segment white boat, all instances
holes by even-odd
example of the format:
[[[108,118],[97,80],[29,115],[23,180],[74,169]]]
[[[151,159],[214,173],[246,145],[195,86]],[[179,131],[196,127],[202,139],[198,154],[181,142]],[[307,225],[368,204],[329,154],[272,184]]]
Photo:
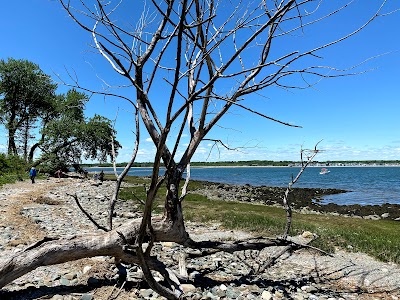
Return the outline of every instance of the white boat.
[[[330,171],[326,168],[322,168],[319,174],[323,175],[326,174],[330,173]]]

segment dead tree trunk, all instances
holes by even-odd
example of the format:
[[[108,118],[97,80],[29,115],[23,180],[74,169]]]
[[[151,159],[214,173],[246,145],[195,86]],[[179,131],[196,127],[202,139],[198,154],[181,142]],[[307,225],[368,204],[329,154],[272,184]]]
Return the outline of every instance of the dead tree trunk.
[[[135,219],[109,232],[79,236],[69,239],[55,239],[47,238],[34,244],[6,259],[0,260],[0,289],[7,284],[41,266],[53,265],[85,258],[99,256],[112,256],[128,263],[140,263],[134,252],[126,251],[128,244],[130,248],[135,248],[140,226],[141,219]],[[168,222],[164,219],[155,217],[152,221],[152,225],[155,241],[168,241],[180,243],[184,243],[182,236],[181,226],[177,226]],[[152,263],[150,258],[149,262]]]

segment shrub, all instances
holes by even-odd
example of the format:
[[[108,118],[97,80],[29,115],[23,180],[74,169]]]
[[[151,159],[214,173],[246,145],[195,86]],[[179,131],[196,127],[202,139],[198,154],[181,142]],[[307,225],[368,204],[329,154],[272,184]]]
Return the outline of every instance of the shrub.
[[[8,155],[1,153],[0,156],[0,175],[9,174],[17,174],[24,173],[25,171],[28,167],[26,162],[18,156]]]
[[[18,156],[8,155],[0,153],[0,184],[10,183],[27,178],[27,171],[29,167],[25,161]]]

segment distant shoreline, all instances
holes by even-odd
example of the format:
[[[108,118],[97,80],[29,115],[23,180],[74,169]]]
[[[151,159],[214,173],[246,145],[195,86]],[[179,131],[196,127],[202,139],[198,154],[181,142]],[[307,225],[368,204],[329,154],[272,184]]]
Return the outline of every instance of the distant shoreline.
[[[237,166],[231,165],[222,166],[224,165],[219,165],[217,166],[191,166],[191,168],[298,168],[302,167],[300,165],[286,166],[259,166],[241,165]],[[320,168],[324,167],[326,168],[349,167],[380,167],[378,168],[385,167],[400,167],[400,165],[367,165],[369,164],[363,165],[324,165],[320,164],[322,165],[310,165],[306,167],[309,168]],[[84,168],[89,169],[95,168],[98,169],[114,169],[114,167],[108,167],[110,166],[105,167],[101,166],[92,166]],[[145,169],[152,168],[152,166],[143,167],[141,166],[135,167],[137,166],[132,166],[131,169]],[[118,168],[126,168],[124,167],[115,167]]]
[[[284,160],[280,161],[266,160],[250,160],[246,161],[231,161],[209,162],[190,162],[192,168],[216,168],[220,167],[227,168],[233,167],[237,168],[242,167],[301,167],[304,162],[300,161],[292,161]],[[315,160],[310,163],[309,167],[350,167],[400,167],[400,160],[353,160],[319,161]],[[89,163],[80,165],[84,168],[113,168],[113,164],[109,163]],[[151,162],[134,162],[132,168],[151,168],[154,164]],[[129,163],[125,162],[115,164],[119,168],[123,168]]]

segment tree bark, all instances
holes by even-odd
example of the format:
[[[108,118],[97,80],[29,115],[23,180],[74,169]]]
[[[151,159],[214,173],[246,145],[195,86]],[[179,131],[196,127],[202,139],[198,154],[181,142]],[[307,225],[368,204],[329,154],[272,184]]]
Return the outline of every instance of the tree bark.
[[[15,254],[7,259],[0,260],[0,289],[7,284],[41,266],[47,266],[90,257],[101,256],[112,256],[129,263],[138,263],[138,259],[133,252],[125,252],[126,247],[134,248],[140,225],[142,219],[136,219],[125,223],[125,224],[110,232],[79,236],[69,239],[62,239],[52,240],[51,238],[40,241],[28,247],[23,251]],[[154,218],[153,222],[154,236],[156,241],[169,241],[182,243],[185,237],[181,237],[181,232],[177,230],[179,227],[172,226],[160,218]]]
[[[10,127],[9,131],[8,144],[8,154],[11,155],[18,155],[17,150],[15,142],[15,135],[16,131],[13,127],[12,130]]]
[[[31,163],[33,162],[34,152],[35,154],[36,149],[38,149],[40,145],[40,143],[35,143],[30,149],[28,156],[28,162]]]

